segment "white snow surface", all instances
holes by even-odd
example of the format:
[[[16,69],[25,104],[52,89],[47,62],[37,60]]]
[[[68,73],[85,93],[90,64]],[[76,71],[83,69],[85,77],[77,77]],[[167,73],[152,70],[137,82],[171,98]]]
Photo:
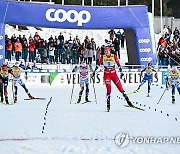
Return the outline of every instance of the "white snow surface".
[[[82,154],[120,154],[162,154],[167,153],[176,154],[180,154],[180,148],[179,144],[172,144],[168,143],[164,144],[135,144],[131,143],[122,149],[115,144],[114,139],[117,134],[123,132],[127,132],[131,136],[140,136],[145,137],[149,136],[156,137],[165,137],[180,136],[180,117],[179,113],[180,109],[180,97],[176,90],[176,104],[171,104],[171,90],[166,91],[165,94],[159,104],[157,103],[164,90],[161,86],[152,85],[151,90],[151,97],[146,97],[147,91],[147,85],[145,84],[142,88],[143,91],[129,96],[132,101],[138,102],[137,106],[142,105],[145,111],[142,111],[131,108],[126,108],[124,99],[118,99],[123,96],[114,86],[112,87],[111,102],[111,108],[110,112],[106,112],[106,90],[105,86],[95,86],[97,97],[97,105],[94,101],[95,101],[93,87],[91,84],[89,98],[93,102],[85,104],[75,104],[78,98],[80,87],[75,85],[74,89],[72,103],[70,105],[70,99],[72,88],[72,86],[55,87],[43,86],[27,86],[32,95],[39,97],[46,97],[46,100],[35,100],[25,101],[24,98],[27,98],[26,94],[20,86],[18,92],[18,102],[14,105],[0,105],[0,154],[59,154],[63,153]],[[123,85],[126,93],[134,91],[138,85],[130,86]],[[51,98],[52,96],[52,100],[49,105],[46,116],[46,120],[44,120],[47,104]],[[11,86],[9,86],[9,99],[12,100]],[[42,128],[44,123],[46,123],[44,133],[42,133]],[[82,103],[84,100],[84,96],[83,94]]]

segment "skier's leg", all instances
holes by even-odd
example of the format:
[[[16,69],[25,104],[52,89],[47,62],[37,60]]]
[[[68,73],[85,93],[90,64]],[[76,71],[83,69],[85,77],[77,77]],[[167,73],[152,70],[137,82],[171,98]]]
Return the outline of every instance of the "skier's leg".
[[[23,88],[27,94],[30,99],[34,99],[34,98],[30,93],[26,87],[26,86],[22,80],[23,79],[18,79],[17,81]]]
[[[146,81],[146,80],[145,76],[142,81],[138,87],[137,90],[138,91],[141,87]]]
[[[174,105],[175,101],[175,85],[171,85],[172,87],[172,102]]]
[[[7,87],[8,85],[8,81],[4,81],[4,92],[5,100],[6,104],[9,104],[8,97]]]
[[[152,80],[153,79],[148,79],[148,92],[147,97],[151,96],[150,95],[150,91]]]
[[[104,73],[104,79],[107,91],[106,95],[107,97],[107,110],[109,113],[110,109],[110,100],[111,88],[111,84],[110,73]]]
[[[180,83],[178,83],[177,86],[176,86],[179,94],[180,96]]]
[[[79,97],[77,101],[77,103],[80,103],[81,99],[84,89],[84,82],[81,81],[80,83],[80,87],[81,89],[79,93]]]
[[[126,101],[129,106],[133,106],[133,105],[129,99],[129,98],[125,92],[123,88],[119,78],[118,77],[116,73],[112,74],[111,73],[111,78],[118,89],[123,95]]]
[[[89,85],[88,81],[85,83],[86,87],[86,92],[85,101],[89,102],[88,95],[89,97]]]
[[[0,93],[1,97],[1,101],[2,103],[4,99],[3,98],[3,82],[1,78],[0,81]]]

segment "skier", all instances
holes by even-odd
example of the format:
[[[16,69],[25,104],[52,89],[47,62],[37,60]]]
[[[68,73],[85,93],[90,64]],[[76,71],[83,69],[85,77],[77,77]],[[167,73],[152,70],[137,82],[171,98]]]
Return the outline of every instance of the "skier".
[[[8,100],[8,94],[7,90],[9,73],[11,73],[11,69],[9,68],[8,67],[6,63],[5,63],[1,66],[0,71],[0,88],[1,102],[5,101],[4,100],[3,96],[3,92],[4,92],[5,100],[6,104],[10,104]]]
[[[12,72],[11,72],[13,76],[13,82],[15,91],[14,92],[14,103],[18,102],[17,101],[17,88],[18,90],[17,83],[18,83],[22,86],[29,97],[30,99],[34,99],[34,98],[30,93],[26,87],[24,83],[20,77],[22,70],[19,66],[17,62],[16,62],[14,66],[12,68]],[[27,72],[25,72],[25,79],[27,80],[28,79],[27,74]]]
[[[174,105],[175,101],[175,89],[176,87],[180,96],[180,71],[176,69],[178,68],[174,67],[168,72],[166,79],[166,87],[168,90],[168,87],[172,87],[172,102]]]
[[[95,76],[95,72],[100,66],[102,63],[104,66],[104,79],[106,86],[107,92],[106,97],[107,95],[107,110],[109,113],[110,109],[110,102],[111,86],[111,80],[112,80],[118,89],[123,95],[125,98],[125,99],[130,107],[134,107],[134,106],[129,99],[123,88],[119,78],[118,77],[116,73],[115,66],[115,64],[117,64],[119,68],[119,71],[122,72],[122,69],[119,61],[116,55],[111,53],[111,51],[110,47],[106,47],[105,46],[104,51],[105,54],[100,57],[98,64],[97,64],[95,69],[92,75],[93,78]]]
[[[88,72],[91,71],[92,71],[92,66],[90,65],[88,65],[84,62],[82,62],[79,67],[77,66],[76,65],[72,72],[76,72],[79,71],[80,75],[80,87],[81,89],[79,93],[79,97],[77,101],[77,104],[79,104],[81,100],[82,94],[84,90],[84,83],[86,87],[86,93],[85,100],[86,102],[90,102],[88,98],[89,92],[89,83]]]
[[[157,75],[156,69],[155,71],[151,63],[147,63],[149,64],[141,71],[141,76],[140,74],[141,78],[144,71],[145,73],[144,78],[143,79],[137,89],[137,90],[134,91],[135,93],[139,91],[142,85],[147,81],[148,81],[148,92],[147,97],[150,97],[150,87],[152,82],[153,72],[152,74],[153,71],[156,72],[155,75],[156,80],[158,78]]]

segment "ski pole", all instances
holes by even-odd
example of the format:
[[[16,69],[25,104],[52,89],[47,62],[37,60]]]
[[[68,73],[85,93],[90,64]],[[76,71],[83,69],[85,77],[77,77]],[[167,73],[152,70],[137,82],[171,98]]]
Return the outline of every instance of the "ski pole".
[[[72,100],[74,87],[74,83],[73,82],[72,92],[71,93],[70,103],[71,105]]]
[[[13,102],[15,98],[15,96],[14,96],[14,79],[12,78],[12,93],[13,93]],[[12,76],[13,77],[13,76]]]
[[[165,89],[159,100],[157,104],[159,104],[160,101],[165,93],[167,89],[166,87]]]
[[[97,100],[95,88],[94,84],[94,80],[92,76],[91,78],[93,83],[94,94],[95,98],[96,105],[97,104]]]

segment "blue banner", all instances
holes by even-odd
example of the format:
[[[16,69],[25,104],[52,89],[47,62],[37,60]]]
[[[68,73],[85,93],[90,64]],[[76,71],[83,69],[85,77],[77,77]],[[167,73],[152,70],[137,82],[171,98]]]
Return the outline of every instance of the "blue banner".
[[[150,32],[148,15],[147,6],[135,6],[113,7],[106,7],[76,6],[48,5],[50,4],[38,4],[22,2],[4,1],[0,1],[0,22],[3,23],[12,24],[33,26],[46,27],[58,28],[77,29],[117,29],[122,28],[129,29],[133,29],[135,33],[136,41],[136,51],[138,59],[138,64],[146,64],[152,60],[152,46]]]
[[[151,40],[150,29],[148,28],[136,28],[135,32],[136,34],[136,40],[137,54],[139,57],[138,56],[139,62],[139,64],[146,65],[148,64],[146,63],[153,63],[153,57],[152,44]]]

